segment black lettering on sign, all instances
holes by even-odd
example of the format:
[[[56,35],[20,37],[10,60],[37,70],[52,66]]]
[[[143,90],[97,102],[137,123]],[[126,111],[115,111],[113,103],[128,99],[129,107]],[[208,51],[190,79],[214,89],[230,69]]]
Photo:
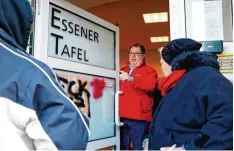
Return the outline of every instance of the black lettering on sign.
[[[86,57],[86,50],[84,50],[84,59],[87,63],[89,61]]]
[[[92,38],[93,34],[92,36],[93,31],[91,30],[89,30],[89,40],[92,41],[94,40]]]
[[[90,117],[91,116],[90,113],[90,92],[85,88],[87,84],[87,81],[83,81],[83,83],[79,78],[77,81],[73,80],[70,80],[70,81],[66,78],[58,76],[59,82],[62,86],[67,94],[67,95],[81,111],[85,114]],[[74,90],[75,88],[75,92]]]
[[[67,55],[70,59],[70,56],[69,51],[67,45],[65,45],[61,54],[62,57],[64,53],[67,54]]]
[[[96,32],[94,32],[94,42],[95,40],[98,44],[99,42],[98,37],[98,33]]]
[[[60,15],[61,13],[61,11],[53,7],[52,8],[52,13],[51,22],[51,26],[55,28],[60,29],[60,26],[55,25],[55,22],[53,21],[57,20],[60,21],[60,18],[55,16],[55,12],[59,13]]]
[[[87,40],[87,29],[83,29],[85,28],[81,26],[81,37],[83,37],[83,34]]]
[[[73,33],[73,27],[72,29],[73,22],[70,22],[68,23],[70,30],[67,32],[72,33]]]
[[[58,54],[58,49],[59,39],[63,39],[63,36],[58,35],[53,33],[51,33],[51,36],[55,37],[56,39],[55,54]]]
[[[63,31],[67,31],[67,26],[66,25],[67,21],[68,20],[64,19],[63,18],[62,23],[64,27],[65,28],[62,28]]]
[[[71,49],[71,58],[73,58],[73,54],[77,52],[73,50],[77,50],[75,49],[77,48],[72,46]]]
[[[77,59],[81,60],[83,59],[79,56],[82,56],[82,49],[78,48],[78,50]]]
[[[75,35],[79,36],[79,28],[80,26],[76,24],[75,25]]]

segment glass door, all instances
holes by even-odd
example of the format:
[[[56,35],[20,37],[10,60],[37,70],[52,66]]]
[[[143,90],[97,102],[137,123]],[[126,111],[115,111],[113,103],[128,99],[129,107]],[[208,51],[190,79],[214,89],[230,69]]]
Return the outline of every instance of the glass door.
[[[119,65],[119,29],[115,26],[63,0],[37,0],[36,3],[35,20],[34,57],[46,63],[54,69],[60,83],[69,97],[75,104],[90,120],[89,126],[90,128],[90,133],[89,142],[87,146],[87,150],[96,150],[108,148],[119,150],[120,146],[118,107],[118,99],[116,93],[119,88],[119,79],[118,75]],[[83,136],[77,136],[78,138]]]

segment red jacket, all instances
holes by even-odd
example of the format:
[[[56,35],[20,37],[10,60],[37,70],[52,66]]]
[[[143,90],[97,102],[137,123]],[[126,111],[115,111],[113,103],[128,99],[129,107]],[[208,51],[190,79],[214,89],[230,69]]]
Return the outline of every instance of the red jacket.
[[[138,120],[151,121],[152,119],[153,98],[148,95],[148,93],[153,91],[153,90],[157,85],[157,75],[156,70],[149,66],[145,64],[144,64],[139,67],[137,67],[132,71],[131,76],[133,77],[133,81],[132,82],[124,81],[120,81],[120,89],[124,94],[120,96],[120,117],[124,117],[126,118]],[[131,67],[127,66],[121,69],[121,70],[126,72],[128,73]]]

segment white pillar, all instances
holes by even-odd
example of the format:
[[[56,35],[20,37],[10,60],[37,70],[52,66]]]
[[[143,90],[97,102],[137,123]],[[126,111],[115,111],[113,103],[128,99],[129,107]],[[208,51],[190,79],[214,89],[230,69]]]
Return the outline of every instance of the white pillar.
[[[178,38],[184,38],[186,37],[186,33],[185,12],[185,5],[184,0],[169,0],[169,4],[170,18],[170,34],[171,40]]]

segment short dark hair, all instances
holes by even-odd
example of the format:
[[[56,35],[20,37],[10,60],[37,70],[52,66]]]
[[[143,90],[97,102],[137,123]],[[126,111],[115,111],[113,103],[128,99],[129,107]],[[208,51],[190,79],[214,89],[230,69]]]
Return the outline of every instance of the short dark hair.
[[[137,47],[140,48],[142,54],[145,54],[145,47],[139,43],[135,43],[137,44],[133,44],[130,48],[129,51],[130,53],[130,49],[133,47]]]

